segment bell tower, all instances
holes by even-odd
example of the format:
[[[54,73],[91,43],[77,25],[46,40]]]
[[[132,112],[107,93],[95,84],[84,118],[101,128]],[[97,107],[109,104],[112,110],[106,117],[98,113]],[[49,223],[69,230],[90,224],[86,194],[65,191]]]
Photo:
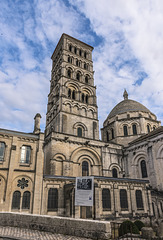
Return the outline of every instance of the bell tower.
[[[96,89],[94,85],[94,75],[93,69],[92,54],[93,48],[87,44],[80,41],[66,34],[62,34],[62,35],[51,58],[52,60],[51,82],[50,87],[50,92],[48,96],[48,101],[46,121],[46,128],[45,135],[47,136],[52,131],[65,134],[65,135],[81,137],[92,139],[99,139],[98,113],[97,112]]]

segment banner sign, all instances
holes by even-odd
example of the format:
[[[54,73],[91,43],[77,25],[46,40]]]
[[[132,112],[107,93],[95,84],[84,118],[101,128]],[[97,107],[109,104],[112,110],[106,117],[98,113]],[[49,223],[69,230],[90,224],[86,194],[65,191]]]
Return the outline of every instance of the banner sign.
[[[93,206],[93,201],[94,185],[94,177],[89,177],[90,176],[86,177],[76,177],[75,195],[75,205],[80,206]]]

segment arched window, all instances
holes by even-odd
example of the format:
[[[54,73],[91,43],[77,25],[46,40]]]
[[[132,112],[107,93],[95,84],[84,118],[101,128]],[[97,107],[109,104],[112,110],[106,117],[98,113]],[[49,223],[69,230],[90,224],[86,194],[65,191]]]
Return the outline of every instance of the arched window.
[[[117,170],[118,169],[114,168],[112,170],[112,177],[117,178],[118,177]]]
[[[83,161],[82,164],[82,176],[89,176],[89,166],[87,161]]]
[[[150,133],[150,127],[151,126],[147,125],[147,132]]]
[[[81,57],[82,53],[81,48],[79,51],[79,54]]]
[[[78,137],[82,137],[83,133],[82,135],[82,129],[83,128],[79,127],[77,129],[77,135]]]
[[[124,126],[123,127],[124,136],[128,136],[128,130],[126,125]]]
[[[136,124],[134,124],[132,125],[133,135],[137,135],[137,129]]]
[[[114,139],[114,129],[112,127],[111,132],[112,139]]]
[[[80,65],[79,64],[78,58],[76,61],[76,66]]]
[[[153,126],[153,130],[157,129],[156,128],[156,126]]]
[[[136,201],[137,209],[144,209],[142,195],[142,191],[140,190],[136,190],[135,194],[136,196]]]
[[[82,94],[82,102],[86,101],[85,100],[85,96],[83,92]]]
[[[72,49],[72,46],[70,44],[69,46],[69,50],[71,53]]]
[[[86,63],[84,63],[84,69],[88,68],[87,67]]]
[[[87,53],[85,51],[84,53],[84,57],[86,58],[87,57]]]
[[[48,211],[57,211],[58,209],[58,189],[56,188],[50,188],[48,192]]]
[[[15,191],[13,194],[12,205],[12,209],[20,209],[20,203],[21,193],[19,191]]]
[[[30,192],[29,191],[25,191],[23,194],[22,207],[22,209],[30,209]]]
[[[155,207],[153,201],[152,203],[153,215],[154,217],[155,215]]]
[[[23,145],[21,149],[21,156],[20,163],[22,163],[29,164],[30,162],[31,151],[31,147],[29,146],[25,146]]]
[[[0,161],[3,161],[4,159],[5,147],[5,143],[4,142],[0,142]]]
[[[77,48],[75,46],[74,51],[75,55],[77,52]]]
[[[68,69],[67,74],[70,79],[71,77],[71,71],[72,70]]]
[[[71,62],[70,57],[69,55],[68,57],[68,62],[70,63]]]
[[[68,89],[68,98],[71,98],[71,89]]]
[[[79,71],[76,75],[76,79],[79,80],[80,80],[80,75]]]
[[[110,190],[108,189],[103,189],[102,192],[102,203],[103,209],[104,211],[111,210],[111,201]]]
[[[88,83],[88,76],[86,76],[85,79],[85,83]]]
[[[147,172],[146,164],[145,160],[142,160],[140,163],[141,166],[142,178],[144,178],[148,177]]]
[[[88,95],[86,95],[85,97],[85,101],[88,105]]]
[[[73,90],[72,93],[72,99],[76,100],[75,99],[75,90]]]
[[[127,191],[124,189],[120,189],[120,202],[121,210],[128,210],[128,206]]]

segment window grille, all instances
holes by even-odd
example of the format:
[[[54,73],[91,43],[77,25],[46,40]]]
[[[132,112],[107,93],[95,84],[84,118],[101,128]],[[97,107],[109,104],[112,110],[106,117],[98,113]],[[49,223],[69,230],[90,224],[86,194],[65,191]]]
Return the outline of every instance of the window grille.
[[[48,211],[57,211],[58,207],[58,189],[56,188],[50,188],[48,192]]]
[[[20,209],[20,203],[21,193],[19,191],[15,191],[13,194],[12,205],[12,209]]]
[[[124,189],[120,189],[120,202],[121,210],[128,210],[128,204],[127,195],[127,191]]]
[[[29,191],[25,191],[23,194],[22,207],[22,209],[30,209],[30,192]]]
[[[103,210],[108,211],[106,210],[111,210],[111,201],[110,190],[108,189],[103,189],[102,192],[102,202]]]
[[[136,201],[137,209],[144,209],[142,195],[142,191],[140,190],[136,190],[135,194],[136,196]]]

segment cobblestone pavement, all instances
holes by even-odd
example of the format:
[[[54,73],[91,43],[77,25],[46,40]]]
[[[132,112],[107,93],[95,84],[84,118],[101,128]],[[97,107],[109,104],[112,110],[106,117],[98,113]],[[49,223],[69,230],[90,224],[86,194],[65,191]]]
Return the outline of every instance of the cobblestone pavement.
[[[21,240],[91,240],[91,239],[72,236],[64,235],[60,234],[56,234],[47,232],[43,232],[35,230],[23,229],[24,228],[10,227],[1,227],[0,225],[0,240]]]

